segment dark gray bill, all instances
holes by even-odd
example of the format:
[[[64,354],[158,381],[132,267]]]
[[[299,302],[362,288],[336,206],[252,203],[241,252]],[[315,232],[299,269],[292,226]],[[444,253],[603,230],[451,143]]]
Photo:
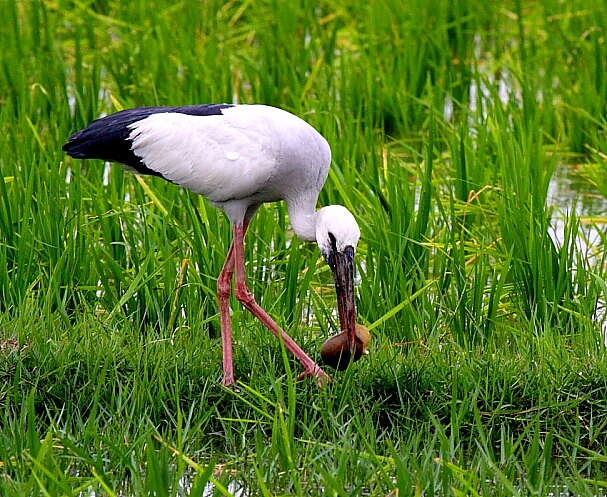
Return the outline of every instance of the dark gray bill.
[[[355,253],[353,247],[348,246],[342,251],[337,250],[336,245],[333,243],[327,260],[333,272],[335,281],[338,309],[340,319],[341,331],[347,334],[350,351],[354,351],[356,340],[355,328],[356,320],[356,309],[354,287],[354,257]]]

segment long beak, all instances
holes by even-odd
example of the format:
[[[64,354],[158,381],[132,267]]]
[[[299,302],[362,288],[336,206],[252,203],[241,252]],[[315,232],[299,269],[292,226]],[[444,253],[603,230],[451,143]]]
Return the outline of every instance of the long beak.
[[[330,264],[334,274],[338,308],[342,333],[347,335],[349,347],[352,354],[354,354],[357,341],[357,337],[355,329],[356,325],[356,307],[354,289],[354,247],[348,246],[342,251],[332,250]]]

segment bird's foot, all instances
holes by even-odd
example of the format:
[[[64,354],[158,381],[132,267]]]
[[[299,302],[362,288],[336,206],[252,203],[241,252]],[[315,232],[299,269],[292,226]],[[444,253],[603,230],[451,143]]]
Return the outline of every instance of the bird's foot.
[[[318,365],[314,365],[314,366],[307,368],[298,376],[298,380],[306,378],[312,376],[316,377],[317,383],[320,388],[324,386],[333,379],[321,369]]]
[[[234,388],[233,387],[235,383],[235,379],[233,375],[224,375],[224,377],[221,384],[226,387],[230,388]]]

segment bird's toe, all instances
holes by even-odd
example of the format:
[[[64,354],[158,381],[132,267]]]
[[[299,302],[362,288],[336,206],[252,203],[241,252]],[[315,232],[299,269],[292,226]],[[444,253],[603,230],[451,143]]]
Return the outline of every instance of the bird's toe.
[[[235,384],[235,380],[234,376],[224,376],[224,377],[221,383],[223,387],[224,386],[229,388],[233,388]]]
[[[331,381],[332,381],[332,377],[325,373],[319,366],[315,366],[315,367],[305,370],[298,376],[298,380],[313,376],[317,379],[318,386],[322,387]]]

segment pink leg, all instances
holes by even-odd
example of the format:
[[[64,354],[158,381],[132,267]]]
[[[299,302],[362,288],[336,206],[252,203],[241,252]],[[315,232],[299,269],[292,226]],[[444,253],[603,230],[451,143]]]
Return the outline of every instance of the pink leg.
[[[257,304],[253,295],[248,289],[246,281],[246,273],[244,255],[244,238],[246,231],[246,226],[234,226],[233,259],[233,264],[235,265],[236,277],[236,293],[237,299],[271,331],[276,336],[282,339],[287,349],[293,353],[300,361],[304,367],[304,371],[299,377],[312,376],[316,376],[321,384],[331,379],[301,348],[294,340],[287,335],[267,313],[262,307]]]
[[[220,317],[222,341],[224,377],[222,383],[225,386],[230,386],[235,383],[233,363],[232,327],[229,301],[232,291],[232,281],[234,270],[234,241],[233,241],[228,252],[223,268],[218,278],[217,287],[218,296],[220,307]],[[243,224],[243,229],[246,234],[250,219],[246,218]]]
[[[232,337],[232,329],[229,300],[231,293],[231,283],[233,275],[234,263],[233,251],[234,243],[232,242],[222,270],[218,278],[217,288],[220,307],[220,316],[223,356],[223,363],[224,375],[222,383],[225,386],[230,386],[234,384],[233,354]]]

